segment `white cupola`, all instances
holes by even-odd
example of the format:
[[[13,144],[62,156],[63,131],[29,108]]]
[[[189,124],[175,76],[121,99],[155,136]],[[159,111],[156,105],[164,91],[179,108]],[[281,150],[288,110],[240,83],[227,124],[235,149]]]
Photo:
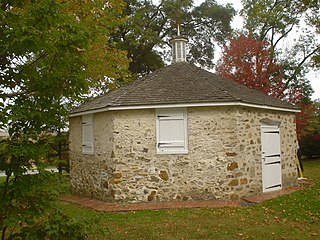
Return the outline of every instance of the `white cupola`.
[[[180,62],[186,62],[186,43],[188,42],[187,38],[183,37],[180,36],[180,32],[179,25],[178,26],[178,32],[177,37],[174,38],[170,40],[170,42],[172,49],[173,63]]]

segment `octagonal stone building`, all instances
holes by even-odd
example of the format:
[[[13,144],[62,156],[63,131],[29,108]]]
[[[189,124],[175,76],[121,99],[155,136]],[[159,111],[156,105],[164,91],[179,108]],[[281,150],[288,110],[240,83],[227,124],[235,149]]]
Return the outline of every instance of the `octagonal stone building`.
[[[183,61],[177,61],[170,65],[83,105],[73,110],[70,115],[70,174],[72,190],[75,194],[113,202],[131,202],[201,200],[217,199],[232,200],[264,192],[274,191],[298,184],[295,161],[296,149],[295,113],[299,111],[296,106],[265,95],[257,91],[245,87]]]

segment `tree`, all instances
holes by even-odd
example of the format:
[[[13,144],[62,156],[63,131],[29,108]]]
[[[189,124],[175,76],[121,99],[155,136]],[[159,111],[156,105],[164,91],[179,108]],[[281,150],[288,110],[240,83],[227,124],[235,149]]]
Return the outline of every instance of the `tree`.
[[[217,44],[222,43],[226,40],[231,31],[230,23],[235,13],[234,9],[230,5],[222,6],[217,4],[215,0],[207,0],[198,7],[194,7],[191,0],[172,0],[162,1],[157,5],[150,0],[124,0],[127,4],[122,16],[127,18],[125,25],[121,26],[110,40],[118,43],[120,48],[128,52],[128,57],[132,60],[129,67],[130,71],[136,74],[141,75],[151,72],[163,66],[167,56],[170,56],[167,51],[170,39],[177,34],[177,24],[181,25],[182,34],[188,37],[189,41],[189,61],[209,68],[213,68],[214,51]]]
[[[297,130],[299,143],[302,150],[303,155],[307,156],[308,158],[318,156],[320,156],[320,98],[312,102],[307,104],[307,106],[302,108],[302,112],[298,115],[297,120]],[[299,126],[303,126],[299,128]]]
[[[113,83],[113,80],[123,75],[127,62],[124,52],[117,50],[114,45],[107,43],[108,37],[120,24],[120,20],[115,20],[119,15],[121,7],[118,1],[108,1],[109,6],[104,6],[104,1],[89,1],[84,6],[80,0],[69,1],[41,0],[31,2],[27,1],[10,3],[3,1],[1,16],[0,69],[1,75],[0,92],[2,119],[2,127],[10,124],[10,133],[32,128],[42,130],[42,127],[49,129],[56,122],[60,122],[60,116],[66,116],[67,99],[78,99],[90,89],[105,85],[108,89]]]
[[[316,130],[311,127],[310,123],[314,120],[316,111],[315,110],[315,105],[313,102],[303,103],[303,102],[299,104],[301,111],[301,112],[297,114],[296,121],[297,129],[297,137],[299,142],[301,141],[304,136],[308,135],[313,134],[314,130]]]
[[[122,2],[117,0],[104,1],[100,0],[90,1],[72,0],[68,1],[54,0],[40,0],[36,1],[1,1],[0,20],[0,71],[1,75],[0,84],[0,129],[9,129],[10,139],[0,142],[0,170],[5,172],[7,176],[5,181],[1,186],[0,227],[2,231],[2,239],[25,229],[32,229],[31,224],[37,224],[36,220],[31,222],[25,217],[20,219],[19,215],[15,215],[19,209],[21,215],[36,213],[43,210],[44,203],[42,193],[49,198],[48,194],[29,184],[40,185],[35,179],[43,181],[40,161],[50,153],[50,146],[45,137],[45,133],[54,131],[65,127],[64,122],[70,107],[75,102],[81,101],[92,89],[98,90],[111,88],[118,84],[117,79],[126,75],[126,69],[128,62],[124,52],[117,49],[115,44],[108,41],[112,32],[121,26],[123,18],[121,18]],[[38,166],[40,173],[38,178],[23,175],[32,163]]]
[[[312,91],[312,89],[308,81],[303,78],[296,78],[288,83],[288,79],[285,76],[285,72],[284,68],[288,68],[288,66],[283,67],[283,63],[279,63],[272,52],[273,52],[271,43],[265,40],[262,41],[254,39],[252,35],[247,35],[242,34],[237,38],[231,39],[229,44],[224,47],[221,60],[216,70],[221,75],[229,79],[237,82],[250,88],[255,89],[261,92],[279,99],[288,101],[297,105],[301,108],[301,112],[297,114],[297,122],[296,120],[298,140],[300,140],[306,128],[309,124],[312,118],[312,104],[309,98]]]
[[[319,63],[320,46],[319,37],[319,20],[320,2],[317,0],[306,0],[302,1],[296,0],[264,0],[260,1],[252,0],[242,0],[243,6],[242,15],[245,19],[245,28],[260,41],[265,40],[270,42],[272,55],[277,58],[282,67],[284,85],[283,92],[280,91],[279,94],[285,93],[290,86],[302,86],[302,98],[299,105],[303,111],[297,115],[297,124],[298,136],[304,135],[305,128],[309,123],[305,122],[311,117],[307,115],[310,113],[309,108],[311,101],[310,97],[313,91],[308,80],[305,75],[312,69],[318,70]],[[304,119],[302,122],[298,119]]]
[[[281,64],[279,64],[272,53],[272,47],[269,41],[265,41],[255,40],[252,35],[248,35],[240,34],[239,38],[231,39],[229,44],[224,47],[220,63],[216,69],[219,74],[229,79],[251,88],[280,99],[285,99],[295,103],[301,100],[302,94],[303,84],[296,84],[287,86],[283,80],[283,70]]]
[[[306,82],[304,97],[309,97],[312,93],[308,83],[305,77],[306,72],[310,69],[312,59],[316,59],[320,50],[320,46],[317,36],[316,27],[319,31],[319,17],[320,2],[317,0],[308,0],[304,1],[294,0],[264,0],[260,1],[252,0],[242,0],[243,6],[242,15],[245,19],[245,28],[260,41],[266,40],[270,42],[272,55],[276,56],[283,68],[283,75],[285,87],[284,90],[290,85],[299,82]],[[293,35],[289,36],[294,32],[300,32],[300,37],[297,39],[292,39]],[[304,30],[301,26],[303,22],[308,25]],[[286,47],[282,46],[286,43]]]
[[[3,1],[1,15],[0,66],[1,77],[0,86],[1,128],[8,127],[11,137],[15,133],[26,133],[43,131],[57,127],[57,123],[61,123],[61,117],[66,115],[67,108],[73,100],[78,100],[92,88],[99,88],[103,86],[110,88],[116,79],[123,75],[128,62],[124,52],[117,50],[114,45],[108,43],[108,36],[120,26],[121,21],[119,17],[121,5],[118,1],[108,1],[107,6],[105,1],[88,1],[85,5],[79,0],[68,1],[48,0],[40,0],[38,1],[19,1],[11,3]]]
[[[51,164],[55,166],[58,170],[59,173],[62,174],[64,169],[65,173],[70,171],[69,160],[69,132],[65,130],[66,131],[61,131],[59,128],[58,131],[54,134],[50,133],[45,136],[46,137],[46,141],[49,145],[51,151],[45,159],[47,164]]]

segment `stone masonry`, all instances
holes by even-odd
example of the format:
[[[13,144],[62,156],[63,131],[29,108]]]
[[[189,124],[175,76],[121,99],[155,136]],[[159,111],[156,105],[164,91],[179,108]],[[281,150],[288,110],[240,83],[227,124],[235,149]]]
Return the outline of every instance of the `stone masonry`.
[[[282,171],[282,181],[283,187],[297,185],[297,180],[295,162],[296,142],[294,113],[243,107],[191,107],[187,109],[188,137],[188,154],[177,154],[165,155],[156,154],[156,109],[110,111],[94,114],[94,155],[81,155],[81,117],[70,117],[70,173],[72,190],[75,194],[115,202],[149,202],[154,201],[228,199],[234,200],[262,192],[261,133],[261,126],[266,121],[276,122],[280,124]]]

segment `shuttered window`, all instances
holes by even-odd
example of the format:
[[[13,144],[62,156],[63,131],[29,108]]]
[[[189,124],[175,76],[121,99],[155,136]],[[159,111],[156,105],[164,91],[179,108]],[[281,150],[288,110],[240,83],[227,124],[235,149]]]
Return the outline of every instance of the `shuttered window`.
[[[187,145],[187,113],[186,109],[158,109],[157,112],[157,153],[162,154],[175,154],[186,153],[188,152]]]
[[[93,115],[91,114],[89,115],[83,115],[82,118],[82,153],[85,154],[93,154],[94,152],[94,143],[93,124]]]

